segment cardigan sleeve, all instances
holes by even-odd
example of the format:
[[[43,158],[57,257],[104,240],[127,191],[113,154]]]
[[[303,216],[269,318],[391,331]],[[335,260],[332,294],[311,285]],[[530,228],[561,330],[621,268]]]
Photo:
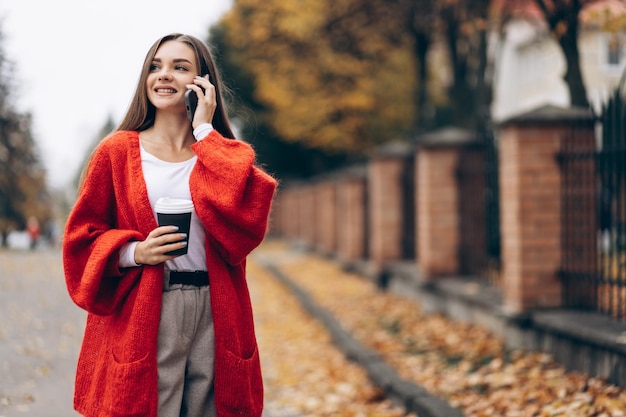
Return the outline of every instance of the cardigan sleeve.
[[[100,147],[94,153],[89,163],[88,171],[66,224],[63,243],[63,262],[68,292],[75,303],[82,308],[95,314],[104,315],[112,313],[120,304],[141,273],[141,268],[120,269],[118,265],[119,249],[130,240],[142,240],[142,235],[138,231],[116,229],[118,209],[114,192],[111,162],[107,152]]]
[[[197,212],[204,225],[210,240],[225,261],[232,265],[240,264],[245,258],[264,238],[267,228],[272,199],[278,182],[254,164],[255,154],[251,146],[242,141],[223,138],[217,130],[213,130],[201,141],[194,144],[192,148],[199,158],[191,177],[190,182],[192,197]]]

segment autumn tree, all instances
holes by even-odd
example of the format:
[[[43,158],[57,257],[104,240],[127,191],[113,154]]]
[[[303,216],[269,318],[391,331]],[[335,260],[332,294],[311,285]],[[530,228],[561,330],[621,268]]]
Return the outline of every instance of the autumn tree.
[[[270,123],[269,112],[266,105],[255,97],[255,83],[251,73],[244,67],[237,64],[238,51],[232,49],[225,38],[224,25],[216,25],[210,28],[208,40],[213,49],[215,60],[222,73],[222,81],[228,87],[224,95],[224,99],[228,106],[228,114],[234,126],[238,137],[250,143],[254,146],[258,161],[268,170],[281,179],[286,179],[292,177],[308,177],[320,172],[334,169],[344,164],[349,158],[346,152],[326,152],[322,149],[310,147],[306,143],[283,140]]]
[[[434,119],[435,111],[435,105],[428,93],[428,86],[431,78],[429,74],[428,56],[436,31],[438,20],[436,12],[436,0],[403,0],[398,3],[399,21],[404,22],[401,26],[405,28],[412,41],[412,46],[416,69],[416,81],[414,95],[414,100],[416,111],[413,128],[414,132],[432,129],[435,125]]]
[[[413,96],[415,80],[413,68],[413,57],[407,47],[407,37],[398,29],[395,37],[380,28],[389,27],[394,16],[392,8],[380,1],[338,0],[310,0],[299,2],[268,1],[261,4],[251,0],[238,0],[222,22],[227,52],[233,65],[245,69],[252,83],[254,99],[263,108],[259,116],[283,140],[332,153],[348,152],[360,155],[373,147],[394,138],[405,136],[410,131],[415,111]]]
[[[42,224],[50,220],[52,215],[49,196],[47,189],[45,170],[39,161],[36,152],[36,145],[31,134],[31,123],[30,116],[18,114],[5,109],[0,115],[0,230],[2,234],[2,245],[6,246],[8,233],[12,230],[25,228],[27,217],[35,216]]]
[[[26,219],[31,216],[36,217],[40,223],[46,223],[51,217],[51,206],[46,184],[46,173],[38,157],[36,144],[32,134],[32,123],[30,114],[20,114],[14,108],[12,100],[14,88],[13,81],[13,65],[9,60],[4,52],[0,47],[0,233],[2,237],[2,246],[6,246],[9,232],[16,229],[23,229],[26,224]]]
[[[252,0],[236,0],[231,11],[222,21],[212,36],[217,39],[223,53],[223,65],[241,87],[245,103],[252,107],[247,120],[253,120],[262,139],[273,138],[277,149],[293,151],[304,157],[289,159],[300,167],[312,149],[319,150],[320,161],[330,155],[362,156],[375,146],[391,140],[411,138],[418,132],[450,124],[481,131],[488,129],[492,96],[492,78],[494,61],[488,53],[489,35],[497,32],[503,16],[516,7],[541,13],[564,53],[568,69],[564,75],[574,106],[587,106],[587,99],[580,68],[577,40],[581,10],[601,0],[399,0],[392,2],[381,0],[312,0],[290,1],[269,0],[261,5]],[[279,153],[268,149],[266,155],[275,154]]]
[[[417,132],[452,123],[473,128],[481,118],[488,117],[492,86],[488,77],[487,43],[489,0],[399,0],[392,3],[382,0],[269,1],[261,5],[251,0],[238,0],[212,36],[212,43],[217,39],[224,54],[224,65],[249,92],[245,103],[252,103],[258,125],[268,127],[263,131],[288,143],[297,144],[306,149],[317,149],[326,154],[344,152],[354,155],[364,155],[373,147],[392,140],[413,138]],[[441,62],[429,63],[429,53],[434,42],[444,43],[448,56],[446,68],[436,67]],[[443,87],[447,72],[453,74],[447,91]]]
[[[436,3],[436,13],[438,24],[438,33],[443,42],[448,59],[448,63],[452,76],[448,91],[449,105],[451,114],[449,121],[456,125],[467,128],[480,128],[489,117],[489,108],[491,101],[492,80],[488,77],[491,73],[488,53],[488,34],[492,30],[490,17],[491,5],[491,0],[445,0]]]

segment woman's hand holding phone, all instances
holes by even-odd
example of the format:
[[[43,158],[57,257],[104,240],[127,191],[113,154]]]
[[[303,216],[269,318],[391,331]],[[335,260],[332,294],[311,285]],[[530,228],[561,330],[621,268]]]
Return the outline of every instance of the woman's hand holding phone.
[[[208,74],[203,77],[196,76],[194,80],[194,84],[187,84],[188,91],[185,92],[185,99],[187,115],[194,128],[203,123],[211,123],[213,118],[216,107],[216,98],[215,87],[210,83]]]

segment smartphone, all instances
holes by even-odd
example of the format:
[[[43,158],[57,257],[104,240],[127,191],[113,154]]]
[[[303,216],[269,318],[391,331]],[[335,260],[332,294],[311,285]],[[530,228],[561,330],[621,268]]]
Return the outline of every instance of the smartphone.
[[[187,115],[189,120],[193,121],[194,114],[197,106],[198,98],[197,94],[192,90],[187,90],[184,97],[185,99]],[[204,76],[210,79],[210,77],[208,74]],[[204,94],[205,90],[206,89],[201,88]]]
[[[194,115],[196,110],[198,99],[198,97],[195,91],[191,90],[187,90],[184,97],[185,99],[186,109],[189,121],[193,121]]]

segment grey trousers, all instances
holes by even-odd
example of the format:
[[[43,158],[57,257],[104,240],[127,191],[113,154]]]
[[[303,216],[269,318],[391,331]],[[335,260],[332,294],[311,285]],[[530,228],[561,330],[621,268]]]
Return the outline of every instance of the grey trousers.
[[[199,287],[178,284],[170,287],[165,283],[159,331],[157,360],[158,368],[158,392],[159,396],[158,417],[216,417],[213,386],[214,374],[214,331],[210,303],[209,286]]]

